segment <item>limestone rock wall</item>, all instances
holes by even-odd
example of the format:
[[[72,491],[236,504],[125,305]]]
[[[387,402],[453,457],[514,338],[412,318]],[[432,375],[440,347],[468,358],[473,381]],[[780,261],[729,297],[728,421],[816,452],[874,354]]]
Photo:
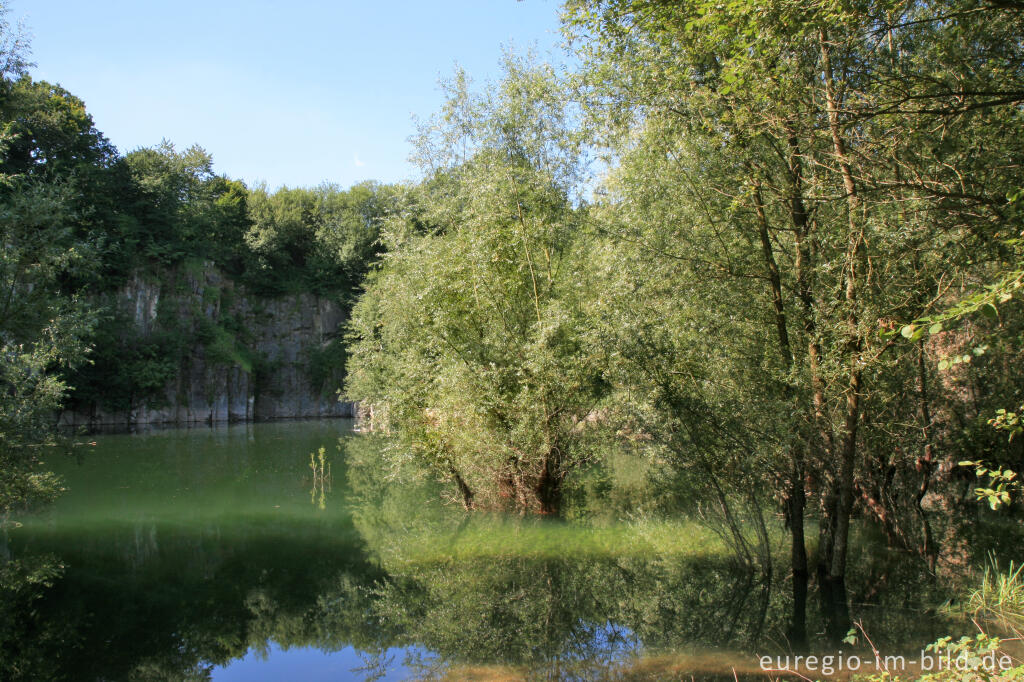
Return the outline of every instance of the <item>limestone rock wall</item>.
[[[306,293],[270,298],[253,296],[207,263],[200,268],[173,272],[157,278],[139,275],[131,279],[108,303],[123,313],[143,338],[171,325],[190,343],[179,359],[175,375],[157,395],[133,402],[130,409],[111,411],[96,403],[63,412],[60,422],[72,426],[129,426],[145,424],[182,424],[312,417],[355,417],[355,405],[337,400],[341,376],[314,376],[315,365],[310,360],[317,350],[340,341],[346,313],[336,301]],[[225,326],[238,331],[234,334],[225,333]]]

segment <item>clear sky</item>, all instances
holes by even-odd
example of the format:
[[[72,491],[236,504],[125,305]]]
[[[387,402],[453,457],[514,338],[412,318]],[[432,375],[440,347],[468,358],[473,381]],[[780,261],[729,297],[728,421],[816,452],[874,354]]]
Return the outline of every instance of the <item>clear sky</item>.
[[[479,83],[497,76],[503,45],[557,52],[559,0],[156,0],[7,0],[11,24],[23,19],[32,37],[33,77],[59,83],[84,101],[97,126],[122,152],[159,143],[164,137],[180,148],[197,143],[213,155],[216,171],[250,183],[264,181],[271,187],[313,185],[325,180],[347,186],[366,178],[389,182],[416,177],[416,169],[407,162],[414,115],[425,119],[441,106],[438,79],[451,75],[457,62]]]

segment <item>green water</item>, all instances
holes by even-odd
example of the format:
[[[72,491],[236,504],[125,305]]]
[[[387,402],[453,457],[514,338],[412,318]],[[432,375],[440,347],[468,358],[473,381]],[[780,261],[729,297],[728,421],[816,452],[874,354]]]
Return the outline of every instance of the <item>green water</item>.
[[[51,508],[4,532],[0,613],[0,680],[111,680],[400,679],[462,674],[473,671],[551,679],[598,679],[651,660],[673,657],[675,669],[704,680],[755,664],[754,654],[781,650],[787,612],[784,534],[779,529],[775,578],[740,566],[712,528],[675,513],[638,520],[626,506],[589,514],[579,501],[572,522],[488,513],[467,514],[443,501],[444,489],[425,479],[381,467],[381,440],[353,433],[351,422],[340,420],[240,425],[89,437],[68,457],[53,455],[48,464],[63,476],[69,491]],[[924,642],[949,626],[914,599],[915,568],[901,556],[890,562],[882,552],[863,565],[850,591],[872,598],[854,608],[884,645]],[[322,478],[310,469],[310,455],[324,446],[326,454]]]

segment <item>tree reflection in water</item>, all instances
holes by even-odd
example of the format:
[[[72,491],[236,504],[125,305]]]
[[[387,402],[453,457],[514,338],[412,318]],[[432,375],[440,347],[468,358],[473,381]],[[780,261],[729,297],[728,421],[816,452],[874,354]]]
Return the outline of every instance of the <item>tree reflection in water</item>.
[[[374,438],[345,439],[346,454],[335,467],[338,485],[325,492],[327,513],[305,505],[302,512],[262,515],[229,506],[210,513],[168,518],[134,509],[122,519],[79,522],[68,516],[10,531],[0,587],[0,678],[7,680],[64,679],[207,679],[221,666],[255,652],[304,647],[333,653],[352,647],[363,654],[358,676],[378,680],[397,665],[419,678],[439,678],[452,671],[492,671],[544,679],[644,678],[644,669],[709,679],[736,665],[742,672],[755,662],[750,652],[785,651],[786,585],[772,585],[690,525],[564,521],[461,511],[441,505],[435,485],[421,478],[385,479],[376,466]],[[883,554],[868,562],[852,592],[871,596],[878,608],[860,608],[877,643],[919,645],[949,626],[886,602],[886,593],[869,594],[884,579],[907,607],[916,569]],[[671,538],[673,528],[693,536]]]

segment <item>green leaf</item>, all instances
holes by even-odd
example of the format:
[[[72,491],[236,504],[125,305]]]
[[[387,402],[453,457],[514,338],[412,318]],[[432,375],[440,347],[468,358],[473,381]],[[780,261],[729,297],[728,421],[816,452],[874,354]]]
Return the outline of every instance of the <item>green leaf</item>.
[[[915,330],[915,325],[910,324],[905,326],[901,330],[901,335],[908,339],[913,337]]]

